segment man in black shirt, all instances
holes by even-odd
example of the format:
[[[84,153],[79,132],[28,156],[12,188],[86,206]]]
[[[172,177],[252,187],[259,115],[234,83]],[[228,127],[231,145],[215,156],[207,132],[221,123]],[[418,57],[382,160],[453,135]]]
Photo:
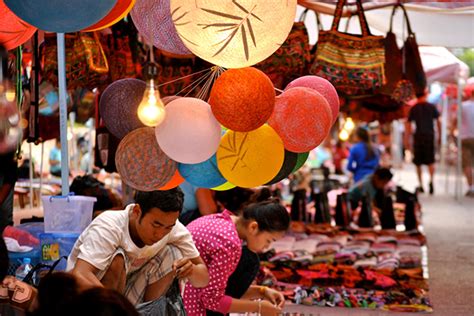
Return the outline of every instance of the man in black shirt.
[[[440,140],[441,128],[439,117],[439,113],[435,105],[427,102],[428,93],[426,91],[422,96],[417,95],[418,99],[417,104],[410,109],[409,116],[409,124],[407,124],[407,136],[412,134],[411,122],[415,122],[416,129],[414,135],[413,141],[414,157],[413,161],[417,168],[417,172],[419,181],[419,191],[424,192],[423,186],[421,165],[428,165],[430,176],[430,181],[429,190],[430,194],[434,193],[433,181],[435,169],[435,142],[434,121],[436,121],[438,133],[439,135],[438,140]]]

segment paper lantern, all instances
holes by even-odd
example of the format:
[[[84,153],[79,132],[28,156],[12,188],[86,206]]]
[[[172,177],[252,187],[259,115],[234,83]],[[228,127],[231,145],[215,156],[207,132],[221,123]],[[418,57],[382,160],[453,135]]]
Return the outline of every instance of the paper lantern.
[[[161,99],[165,106],[171,102],[182,97],[179,96],[166,96],[162,98]]]
[[[219,191],[226,191],[236,187],[235,185],[229,182],[227,182],[219,186],[212,188],[212,190]]]
[[[284,151],[283,142],[275,131],[269,125],[264,125],[259,128],[250,132],[242,132],[228,131],[222,139],[217,154],[218,167],[222,175],[231,183],[244,188],[250,188],[262,185],[272,180],[278,173],[283,165],[284,157]]]
[[[109,27],[123,19],[130,11],[133,7],[135,3],[135,0],[117,0],[117,2],[111,11],[104,17],[98,22],[93,25],[86,28],[82,31],[95,31],[103,29]]]
[[[276,98],[275,108],[273,113],[269,120],[269,125],[273,127],[283,141],[285,149],[298,153],[306,152],[316,147],[324,140],[328,133],[332,122],[332,114],[328,103],[324,97],[316,91],[309,88],[303,88],[297,87],[286,91]]]
[[[23,21],[14,14],[5,4],[3,0],[0,0],[0,44],[4,46],[6,50],[10,50],[15,48],[23,44],[32,37],[36,30],[36,28]]]
[[[224,184],[228,181],[223,177],[218,169],[217,164],[216,155],[213,155],[210,159],[198,164],[179,164],[178,169],[180,173],[184,178],[188,182],[197,187],[207,188],[211,188],[219,186]]]
[[[286,178],[291,174],[297,162],[298,154],[285,150],[284,162],[280,170],[276,176],[270,181],[265,184],[269,185],[277,183]]]
[[[118,138],[121,139],[130,132],[140,127],[144,126],[140,121],[137,114],[137,110],[143,96],[146,86],[145,82],[137,79],[129,78],[125,78],[114,82],[105,89],[100,99],[99,106],[100,114],[106,126],[111,133]]]
[[[200,163],[210,158],[216,152],[220,141],[221,129],[219,124],[213,115],[209,104],[199,99],[182,97],[171,102],[165,107],[166,113],[166,118],[160,125],[156,127],[156,138],[160,146],[169,157],[178,162],[192,164]]]
[[[65,33],[79,31],[97,22],[109,13],[116,4],[117,0],[67,0],[67,4],[64,0],[4,0],[5,4],[20,18],[33,26],[45,31],[52,32]]]
[[[304,76],[290,82],[285,89],[285,91],[292,88],[299,87],[303,87],[310,88],[316,91],[326,98],[331,110],[333,119],[331,124],[334,124],[338,117],[339,111],[340,106],[339,97],[336,90],[332,84],[327,80],[321,77],[317,76]]]
[[[291,173],[293,173],[300,169],[305,163],[309,155],[309,152],[305,152],[307,153],[298,153],[297,161],[295,166]]]
[[[275,93],[273,85],[270,79],[262,72],[255,68],[249,67],[241,69],[232,69],[225,72],[216,80],[210,94],[209,102],[215,116],[220,123],[231,130],[245,132],[256,129],[264,124],[272,114],[275,102]]]
[[[177,34],[176,28],[172,20],[170,8],[170,0],[137,0],[136,3],[131,12],[132,19],[140,34],[150,43],[162,50],[172,53],[181,55],[186,54],[192,54],[184,44]]]
[[[126,184],[137,190],[144,191],[151,191],[159,189],[168,183],[174,175],[177,169],[178,164],[165,155],[157,143],[155,137],[154,128],[144,127],[135,130],[131,132],[123,138],[118,147],[116,152],[115,159],[117,170],[121,177]]]
[[[178,186],[182,183],[184,182],[184,178],[181,175],[177,169],[175,173],[169,182],[162,187],[161,186],[158,190],[164,191],[165,190],[169,190],[174,188]]]
[[[173,21],[181,38],[186,46],[196,55],[214,64],[227,68],[241,68],[253,65],[263,60],[275,52],[286,39],[292,27],[295,17],[297,0],[203,0],[199,1],[179,0],[170,0]]]

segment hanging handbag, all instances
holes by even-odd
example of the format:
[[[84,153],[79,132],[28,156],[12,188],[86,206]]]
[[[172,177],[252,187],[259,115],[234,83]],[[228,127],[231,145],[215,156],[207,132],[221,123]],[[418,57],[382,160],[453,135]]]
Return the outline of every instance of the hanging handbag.
[[[272,81],[275,87],[280,89],[284,89],[288,83],[297,78],[308,74],[308,67],[311,62],[311,57],[308,33],[304,23],[308,8],[302,14],[298,22],[295,22],[287,38],[277,51],[269,57],[255,66],[264,72]]]
[[[134,40],[129,38],[136,35],[130,24],[132,22],[126,22],[123,20],[111,27],[112,33],[104,36],[101,39],[102,44],[109,66],[110,79],[112,82],[124,78],[137,78],[136,66],[134,62],[130,45],[130,41]]]
[[[397,111],[402,105],[415,97],[415,94],[423,93],[426,87],[426,77],[422,66],[415,35],[412,30],[406,10],[402,4],[397,4],[393,9],[390,22],[390,28],[385,39],[385,50],[386,62],[385,67],[386,83],[378,90],[376,95],[363,100],[362,105],[371,110],[381,112],[386,112]],[[407,27],[408,35],[403,47],[399,49],[397,43],[395,34],[392,32],[393,18],[397,8],[402,8]]]
[[[103,49],[98,36],[97,32],[77,32],[79,33],[65,34],[66,76],[68,89],[74,89],[78,87],[86,87],[91,90],[108,83],[109,66]],[[43,70],[42,77],[54,85],[58,87],[58,78],[57,49],[56,34],[45,34],[45,40],[42,49],[42,58]]]
[[[341,19],[345,0],[338,0],[331,30],[319,32],[318,46],[316,53],[316,58],[310,70],[311,74],[323,77],[328,80],[334,85],[338,92],[347,97],[352,98],[373,95],[376,89],[382,86],[385,80],[384,69],[385,55],[383,37],[371,35],[364,13],[361,0],[357,0],[357,14],[359,19],[362,35],[349,34],[338,31],[339,23]]]

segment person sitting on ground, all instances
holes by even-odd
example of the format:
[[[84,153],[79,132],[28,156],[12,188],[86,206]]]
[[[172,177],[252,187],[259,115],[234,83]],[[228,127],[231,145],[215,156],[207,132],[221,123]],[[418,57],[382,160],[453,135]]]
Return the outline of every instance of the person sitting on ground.
[[[363,179],[356,183],[350,188],[349,187],[348,197],[351,203],[353,209],[357,208],[357,207],[364,197],[368,197],[373,203],[379,191],[383,191],[394,175],[391,172],[388,168],[378,168],[374,173],[367,176]]]
[[[188,228],[209,270],[210,280],[209,285],[203,288],[197,288],[191,284],[185,286],[184,303],[188,316],[205,315],[207,310],[219,312],[223,314],[252,312],[264,315],[276,315],[281,312],[284,302],[284,296],[279,292],[268,288],[252,285],[240,299],[233,298],[225,294],[226,287],[229,277],[236,268],[242,253],[242,241],[246,242],[249,249],[258,254],[268,247],[270,243],[282,237],[289,227],[290,217],[285,207],[275,200],[270,200],[251,204],[244,208],[240,216],[236,216],[226,210],[222,213],[202,217],[189,224]],[[254,299],[263,299],[263,301],[254,301]]]
[[[131,204],[121,211],[107,211],[97,216],[78,238],[68,259],[67,270],[72,272],[77,278],[82,289],[99,286],[117,290],[122,293],[135,305],[142,303],[155,301],[165,294],[176,277],[180,279],[187,279],[194,287],[199,288],[206,286],[209,280],[208,271],[193,242],[192,237],[188,230],[177,220],[183,205],[183,193],[178,187],[167,191],[136,192],[135,197],[136,204]]]

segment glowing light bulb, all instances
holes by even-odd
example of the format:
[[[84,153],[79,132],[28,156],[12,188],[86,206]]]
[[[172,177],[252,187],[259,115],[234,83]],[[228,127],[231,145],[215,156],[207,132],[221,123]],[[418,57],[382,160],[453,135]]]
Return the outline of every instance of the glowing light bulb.
[[[352,119],[353,118],[348,117],[346,120],[343,128],[347,131],[352,131],[354,129],[355,125]]]
[[[339,139],[343,141],[347,141],[349,138],[349,134],[347,130],[345,129],[344,129],[340,131],[339,135]]]
[[[148,83],[142,100],[139,105],[137,110],[138,116],[141,122],[147,126],[153,127],[157,126],[162,123],[164,119],[166,114],[164,105],[160,97],[159,91],[154,85],[154,81],[152,78]]]

